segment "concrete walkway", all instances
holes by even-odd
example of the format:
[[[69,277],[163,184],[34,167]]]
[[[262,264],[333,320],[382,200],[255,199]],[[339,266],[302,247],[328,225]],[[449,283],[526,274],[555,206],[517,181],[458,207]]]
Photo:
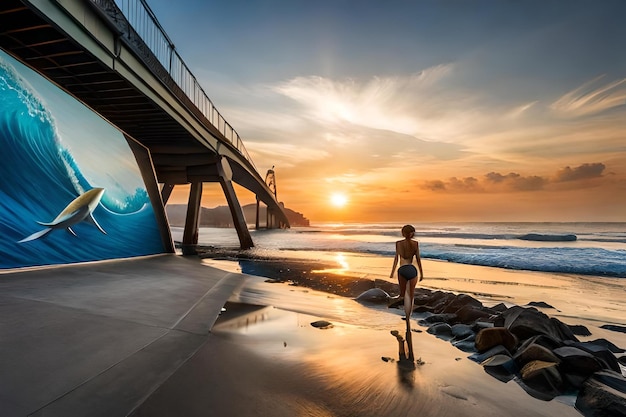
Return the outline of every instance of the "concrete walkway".
[[[8,417],[19,416],[127,416],[161,385],[207,341],[211,328],[226,301],[243,280],[243,275],[230,273],[204,265],[196,258],[186,258],[176,255],[162,255],[150,257],[64,266],[0,274],[0,415]]]

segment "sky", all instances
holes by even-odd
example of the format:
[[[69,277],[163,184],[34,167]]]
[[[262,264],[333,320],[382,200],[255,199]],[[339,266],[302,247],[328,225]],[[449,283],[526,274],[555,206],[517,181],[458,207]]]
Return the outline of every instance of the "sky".
[[[178,52],[224,117],[237,130],[261,175],[274,165],[279,200],[315,222],[514,221],[626,221],[626,33],[624,1],[528,0],[523,1],[469,0],[360,1],[334,0],[239,1],[147,0]],[[202,203],[206,208],[226,204],[218,184],[206,185]],[[236,192],[242,204],[254,203],[254,195],[239,187]],[[186,203],[187,190],[177,188],[170,202]]]

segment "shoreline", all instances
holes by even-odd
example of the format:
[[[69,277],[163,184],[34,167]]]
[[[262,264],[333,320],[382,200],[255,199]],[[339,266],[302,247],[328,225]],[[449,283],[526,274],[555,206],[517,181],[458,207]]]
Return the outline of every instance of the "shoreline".
[[[514,382],[504,382],[488,374],[463,351],[417,324],[417,315],[411,318],[412,326],[410,336],[416,359],[409,368],[398,352],[399,342],[391,332],[396,330],[407,339],[401,310],[387,307],[387,303],[360,303],[355,301],[354,273],[364,281],[394,286],[393,282],[365,276],[360,273],[361,267],[344,267],[365,258],[343,254],[341,269],[332,258],[314,258],[308,253],[310,259],[257,259],[250,261],[262,270],[255,275],[242,272],[241,260],[206,258],[201,261],[206,265],[249,275],[245,285],[233,293],[213,329],[209,342],[165,384],[157,390],[133,416],[167,416],[167,404],[177,403],[176,411],[190,416],[203,415],[208,407],[221,415],[294,415],[305,411],[310,416],[392,416],[409,414],[475,416],[581,416],[574,406],[577,397],[570,395],[558,396],[550,401],[535,398]],[[494,289],[501,289],[510,305],[528,295],[528,287],[534,302],[545,301],[535,289],[544,287],[545,295],[558,290],[562,277],[551,278],[556,282],[535,282],[547,278],[523,273],[504,277],[497,270],[495,278],[482,269],[471,269],[472,274],[482,273],[488,276],[467,278],[465,266],[429,262],[424,287],[468,285],[495,304]],[[390,260],[367,257],[365,269],[390,269]],[[602,337],[600,330],[625,341],[624,334],[601,329],[591,324],[592,338]],[[512,294],[520,289],[512,282],[522,276],[529,279],[521,294]],[[197,381],[193,388],[184,392],[176,387],[183,380]],[[338,287],[353,292],[346,296],[336,295]],[[313,326],[318,321],[329,322],[327,327]],[[561,311],[547,308],[546,314]],[[575,317],[570,324],[581,324]],[[490,291],[482,291],[484,286],[491,286]],[[306,284],[317,283],[317,289]],[[618,339],[617,346],[625,346]],[[272,278],[278,272],[280,279]]]

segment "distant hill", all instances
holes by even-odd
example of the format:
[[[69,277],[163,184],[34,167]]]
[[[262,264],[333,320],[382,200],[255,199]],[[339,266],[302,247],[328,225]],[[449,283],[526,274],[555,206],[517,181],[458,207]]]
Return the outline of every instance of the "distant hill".
[[[234,227],[231,214],[228,206],[220,206],[213,208],[201,207],[200,218],[200,227]],[[177,227],[183,227],[185,223],[187,204],[167,204],[166,210],[170,225]],[[310,226],[309,220],[302,214],[285,207],[284,209],[291,226]],[[255,224],[256,216],[256,204],[250,204],[243,207],[244,216],[248,224]],[[259,214],[260,218],[260,225],[264,227],[266,218],[266,207],[261,205]]]

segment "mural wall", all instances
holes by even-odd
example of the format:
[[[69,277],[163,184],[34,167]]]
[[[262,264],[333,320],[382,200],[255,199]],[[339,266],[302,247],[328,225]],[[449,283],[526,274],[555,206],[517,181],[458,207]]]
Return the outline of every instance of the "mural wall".
[[[48,81],[0,50],[0,265],[2,269],[37,265],[60,264],[153,254],[166,251],[152,205],[135,157],[122,133],[89,109]]]

